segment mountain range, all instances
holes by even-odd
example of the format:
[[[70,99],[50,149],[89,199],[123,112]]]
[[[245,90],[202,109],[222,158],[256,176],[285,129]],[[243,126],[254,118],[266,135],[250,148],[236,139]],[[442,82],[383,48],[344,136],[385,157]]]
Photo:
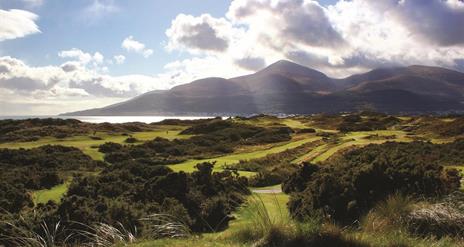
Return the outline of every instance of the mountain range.
[[[141,95],[127,101],[105,107],[63,114],[73,116],[124,115],[239,115],[262,114],[293,114],[332,113],[362,110],[372,110],[389,113],[418,113],[464,111],[464,73],[438,67],[422,66],[417,65],[406,67],[384,68],[375,69],[363,74],[356,74],[343,79],[337,79],[329,77],[323,73],[292,62],[281,60],[253,74],[228,79],[220,78],[207,78],[195,81],[175,87],[169,90],[156,90]]]

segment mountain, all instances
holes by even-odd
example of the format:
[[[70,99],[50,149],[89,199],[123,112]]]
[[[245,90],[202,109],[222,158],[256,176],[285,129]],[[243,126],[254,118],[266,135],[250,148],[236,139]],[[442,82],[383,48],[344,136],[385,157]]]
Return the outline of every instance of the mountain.
[[[354,75],[343,79],[337,79],[331,78],[321,72],[287,61],[279,61],[253,74],[228,79],[212,77],[198,80],[166,90],[158,90],[149,92],[124,102],[101,108],[69,113],[64,115],[206,115],[242,115],[262,113],[271,114],[306,114],[322,112],[332,113],[368,109],[391,113],[416,113],[454,111],[464,111],[464,74],[459,72],[437,67],[417,66],[375,69],[366,73]]]

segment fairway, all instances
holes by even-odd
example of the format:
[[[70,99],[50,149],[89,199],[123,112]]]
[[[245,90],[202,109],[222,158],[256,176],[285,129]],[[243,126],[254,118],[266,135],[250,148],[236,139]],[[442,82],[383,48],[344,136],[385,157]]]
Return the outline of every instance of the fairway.
[[[413,140],[407,137],[405,131],[387,130],[383,130],[379,131],[372,131],[350,132],[345,134],[344,136],[340,137],[340,143],[336,144],[324,144],[319,146],[315,148],[310,152],[291,162],[296,164],[304,162],[322,162],[326,160],[336,153],[344,149],[356,146],[362,147],[371,144],[380,144],[384,143],[388,141],[405,142],[410,142]],[[368,139],[369,136],[375,136],[379,139]],[[388,136],[395,137],[390,139],[385,138]]]
[[[47,189],[35,191],[31,193],[32,195],[33,201],[35,205],[41,203],[45,204],[46,203],[50,200],[59,203],[63,195],[67,192],[70,181],[65,183],[60,185],[58,185],[48,190]]]
[[[76,136],[68,138],[59,139],[52,137],[48,137],[42,138],[37,141],[27,142],[18,142],[4,143],[0,144],[0,148],[8,148],[13,149],[24,148],[28,149],[46,145],[59,145],[75,147],[81,149],[86,154],[96,160],[103,160],[103,154],[99,152],[96,147],[107,142],[123,143],[128,137],[127,135],[117,134],[111,134],[99,132],[94,136],[103,139],[101,140],[95,140],[90,137],[92,136]],[[157,137],[160,137],[168,139],[183,139],[191,137],[191,135],[179,135],[180,130],[170,130],[165,129],[161,130],[144,132],[137,132],[129,134],[140,141],[144,141],[151,140]]]
[[[266,155],[278,153],[282,152],[288,149],[292,149],[298,147],[307,143],[316,141],[321,139],[321,137],[316,137],[313,136],[297,141],[292,141],[286,144],[274,147],[268,149],[245,153],[240,153],[222,156],[215,158],[204,159],[198,160],[189,160],[183,163],[170,165],[169,167],[175,171],[192,172],[196,170],[195,167],[196,164],[204,162],[216,162],[214,169],[216,171],[221,171],[224,165],[230,165],[237,164],[241,160],[247,160],[261,158],[266,156]],[[241,174],[245,176],[250,176],[254,174],[253,172],[243,172],[242,170]]]

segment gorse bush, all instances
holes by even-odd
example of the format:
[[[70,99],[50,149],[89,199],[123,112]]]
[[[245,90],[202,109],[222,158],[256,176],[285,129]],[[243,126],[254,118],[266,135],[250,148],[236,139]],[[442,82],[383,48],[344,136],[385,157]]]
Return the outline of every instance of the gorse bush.
[[[94,171],[105,166],[103,162],[94,161],[77,148],[58,146],[44,146],[28,150],[24,149],[13,150],[7,149],[0,149],[0,208],[9,212],[14,213],[21,211],[24,207],[33,205],[29,191],[34,190],[49,189],[56,185],[63,183],[64,178],[59,175],[63,173],[77,173],[87,171]]]
[[[456,171],[446,170],[431,157],[417,157],[422,153],[423,143],[387,143],[380,145],[370,145],[366,147],[351,151],[338,158],[327,163],[320,167],[308,164],[303,167],[286,181],[283,187],[286,192],[291,194],[291,199],[289,203],[289,209],[293,217],[301,219],[315,211],[320,211],[334,220],[346,223],[352,222],[371,209],[375,203],[396,192],[416,196],[437,196],[449,193],[460,187],[460,177]],[[447,147],[457,147],[457,143]]]
[[[183,131],[182,134],[195,134],[192,138],[170,140],[158,137],[152,140],[139,145],[128,145],[122,146],[115,143],[106,143],[100,146],[99,151],[105,153],[105,161],[112,163],[133,160],[151,164],[171,164],[176,163],[193,158],[200,158],[214,155],[230,153],[239,145],[255,145],[286,141],[291,139],[290,135],[293,131],[288,128],[265,128],[236,123],[230,120],[225,120],[216,119],[205,122],[201,122]]]
[[[42,220],[48,224],[60,221],[63,226],[74,231],[84,231],[96,234],[95,230],[90,229],[86,226],[92,226],[97,222],[103,224],[99,229],[112,230],[103,226],[115,226],[120,225],[119,230],[126,229],[137,229],[137,234],[141,236],[153,237],[154,231],[153,226],[161,226],[160,222],[156,223],[151,215],[174,215],[178,224],[166,225],[166,227],[184,225],[193,232],[209,232],[216,231],[226,228],[231,218],[231,214],[244,200],[249,191],[246,186],[246,179],[239,177],[237,173],[228,172],[212,173],[213,164],[207,163],[197,164],[198,170],[190,174],[182,172],[176,173],[164,166],[149,166],[133,162],[115,164],[104,169],[98,176],[76,177],[71,184],[67,193],[62,199],[59,205],[50,202],[45,205],[37,205],[34,216],[30,216],[27,221],[34,227]],[[87,241],[87,236],[81,238],[77,237],[74,241]],[[6,229],[3,235],[12,236],[15,232],[10,232]],[[157,234],[167,234],[167,232],[160,232]]]
[[[288,179],[291,174],[298,170],[299,166],[290,162],[294,160],[308,152],[320,143],[319,141],[314,141],[295,148],[286,150],[282,152],[274,154],[270,154],[262,158],[247,160],[242,160],[237,164],[224,167],[227,169],[236,169],[244,171],[248,171],[257,172],[257,174],[248,179],[249,185],[253,187],[261,187],[279,184]]]

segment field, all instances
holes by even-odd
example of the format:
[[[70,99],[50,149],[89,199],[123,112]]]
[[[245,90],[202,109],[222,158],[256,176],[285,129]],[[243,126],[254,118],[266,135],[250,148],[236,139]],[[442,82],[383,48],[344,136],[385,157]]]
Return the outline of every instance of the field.
[[[168,166],[175,171],[180,171],[191,172],[195,169],[195,165],[199,163],[206,162],[216,162],[215,169],[217,171],[221,171],[223,165],[232,165],[236,164],[241,160],[248,160],[260,158],[265,157],[266,155],[278,153],[282,152],[289,149],[295,148],[302,145],[307,143],[316,141],[321,139],[320,137],[308,136],[304,136],[297,138],[301,140],[292,141],[288,143],[283,144],[251,152],[246,152],[233,154],[214,158],[199,160],[191,160],[178,164]],[[242,171],[239,171],[241,175],[248,176],[252,176],[254,173]]]
[[[200,163],[214,163],[213,172],[219,172],[232,168],[236,165],[269,157],[280,157],[272,155],[293,155],[281,169],[288,167],[298,167],[307,162],[322,167],[350,150],[361,148],[371,144],[398,143],[413,143],[417,140],[436,144],[451,143],[464,136],[450,136],[421,131],[422,126],[429,123],[422,123],[416,117],[399,117],[398,123],[377,129],[358,131],[341,131],[336,124],[325,124],[320,118],[304,117],[277,118],[266,116],[251,118],[240,118],[229,120],[235,123],[246,124],[263,128],[279,128],[288,127],[293,130],[288,141],[249,145],[239,144],[233,148],[233,152],[207,156],[197,159],[192,159],[193,155],[179,163],[164,163],[174,172],[182,171],[190,174],[197,170],[196,165]],[[268,186],[248,188],[253,192],[233,215],[233,219],[225,230],[199,234],[195,233],[187,238],[174,239],[166,238],[156,240],[142,237],[113,246],[132,246],[137,247],[164,246],[262,246],[255,243],[261,238],[266,238],[276,227],[283,231],[275,234],[282,234],[289,238],[298,237],[303,226],[293,220],[287,207],[290,196],[282,192],[281,184],[271,182]],[[22,142],[8,142],[0,143],[0,149],[31,149],[47,145],[59,145],[77,148],[94,160],[104,161],[108,167],[114,165],[105,160],[105,155],[97,150],[100,145],[110,142],[127,145],[138,145],[159,137],[171,140],[188,140],[194,135],[181,135],[180,132],[192,126],[184,125],[163,125],[152,131],[121,133],[96,132],[92,135],[77,135],[60,139],[55,137],[43,137],[36,141]],[[446,237],[441,239],[416,237],[400,231],[390,231],[381,233],[362,231],[348,227],[342,228],[327,222],[321,225],[309,226],[319,229],[320,234],[333,231],[335,235],[346,240],[362,243],[366,246],[457,246],[455,239]],[[34,205],[45,204],[50,200],[59,205],[66,196],[74,173],[59,173],[65,183],[55,185],[50,189],[32,190],[28,191]],[[262,173],[238,168],[238,173],[250,180]],[[103,168],[92,171],[80,171],[81,176],[91,175],[98,177]],[[459,163],[454,164],[446,169],[458,169],[464,176],[464,167]],[[454,118],[436,120],[449,124],[453,124]],[[137,139],[136,143],[125,143],[129,136]],[[314,128],[314,133],[303,132]],[[261,232],[256,228],[266,225]],[[252,234],[260,235],[256,240]],[[369,118],[363,116],[361,122]],[[291,150],[301,150],[294,154]],[[464,190],[463,182],[460,189]]]
[[[107,142],[123,143],[128,137],[129,135],[101,133],[97,132],[95,135],[89,136],[75,136],[73,137],[60,139],[52,137],[41,138],[40,140],[31,142],[22,142],[4,143],[0,144],[0,148],[8,148],[12,149],[25,148],[32,148],[47,145],[59,145],[76,147],[80,149],[88,155],[97,160],[103,160],[103,154],[98,151],[98,146]],[[145,141],[160,137],[168,139],[183,138],[189,138],[189,135],[178,135],[181,131],[176,128],[175,131],[165,127],[164,129],[158,131],[129,133],[131,136],[141,141]],[[97,141],[94,137],[100,138]]]

